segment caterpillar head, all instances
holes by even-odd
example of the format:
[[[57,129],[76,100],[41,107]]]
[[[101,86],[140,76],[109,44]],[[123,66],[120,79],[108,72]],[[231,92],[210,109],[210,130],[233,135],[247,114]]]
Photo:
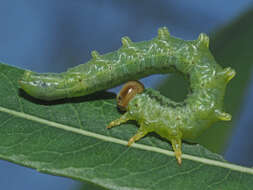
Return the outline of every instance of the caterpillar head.
[[[120,109],[124,111],[127,109],[128,104],[133,97],[135,97],[136,94],[138,94],[142,93],[144,89],[144,85],[138,81],[129,81],[124,85],[120,91],[117,96],[117,104]]]

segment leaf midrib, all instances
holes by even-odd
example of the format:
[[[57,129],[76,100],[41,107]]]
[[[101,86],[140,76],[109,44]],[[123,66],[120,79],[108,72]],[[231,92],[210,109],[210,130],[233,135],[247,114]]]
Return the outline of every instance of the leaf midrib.
[[[32,115],[2,107],[1,105],[0,108],[0,112],[8,113],[9,114],[17,117],[22,118],[44,124],[53,127],[78,134],[91,137],[105,141],[123,145],[127,146],[128,142],[127,141],[116,138],[103,135],[77,128],[66,125],[52,121],[37,117]],[[204,164],[225,168],[236,171],[244,173],[253,174],[253,168],[249,168],[229,163],[199,157],[187,154],[183,154],[181,158],[190,160]],[[160,148],[142,144],[136,143],[130,146],[133,148],[149,151],[158,153],[163,154],[174,157],[174,152]]]

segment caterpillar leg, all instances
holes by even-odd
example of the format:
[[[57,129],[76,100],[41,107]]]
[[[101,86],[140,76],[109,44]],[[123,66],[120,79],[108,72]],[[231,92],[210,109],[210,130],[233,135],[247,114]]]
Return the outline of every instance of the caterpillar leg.
[[[175,139],[177,138],[171,140],[171,141],[173,149],[175,153],[176,158],[179,165],[181,165],[182,161],[182,157],[181,159],[182,154],[181,147],[182,147],[182,143],[180,138]]]
[[[148,131],[146,130],[144,129],[146,128],[140,127],[136,134],[131,138],[130,139],[128,142],[128,145],[126,146],[130,146],[136,141],[137,141],[146,135],[147,135]]]
[[[131,119],[127,111],[126,113],[121,116],[120,118],[113,121],[109,123],[109,125],[107,127],[108,129],[126,122]]]

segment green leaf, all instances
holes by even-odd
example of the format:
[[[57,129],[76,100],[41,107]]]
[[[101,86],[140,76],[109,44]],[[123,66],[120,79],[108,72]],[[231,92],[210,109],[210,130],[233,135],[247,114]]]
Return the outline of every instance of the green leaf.
[[[31,98],[18,88],[18,81],[24,71],[4,64],[0,64],[0,158],[22,165],[36,169],[41,172],[68,177],[97,185],[111,190],[127,189],[144,190],[191,189],[250,189],[253,185],[253,169],[235,165],[225,162],[219,155],[211,153],[200,145],[183,144],[183,161],[182,166],[178,165],[171,150],[170,144],[154,135],[150,135],[128,148],[127,141],[136,131],[136,124],[126,124],[109,130],[105,128],[108,123],[120,116],[116,108],[115,95],[107,92],[103,92],[79,98],[50,102],[45,102]]]
[[[253,52],[252,54],[253,46],[253,27],[252,23],[253,17],[253,9],[252,9],[240,17],[232,23],[211,35],[210,47],[213,54],[218,63],[224,67],[231,67],[236,70],[236,75],[229,84],[224,99],[226,112],[232,114],[233,118],[232,122],[235,122],[237,118],[236,114],[238,114],[246,90],[249,82],[253,67]],[[207,147],[214,152],[223,152],[227,144],[226,143],[230,136],[233,128],[232,123],[228,124],[220,121],[209,129],[195,141]],[[184,99],[187,93],[187,83],[181,78],[172,74],[172,76],[167,78],[158,88],[159,91],[166,96],[178,101]]]

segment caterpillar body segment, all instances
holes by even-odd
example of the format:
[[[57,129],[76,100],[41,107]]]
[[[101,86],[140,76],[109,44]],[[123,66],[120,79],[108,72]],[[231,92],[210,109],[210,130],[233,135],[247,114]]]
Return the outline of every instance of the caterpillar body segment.
[[[202,77],[213,75],[212,71],[222,72],[222,68],[217,64],[206,45],[209,38],[202,33],[197,40],[189,41],[185,41],[171,36],[166,28],[164,27],[158,30],[158,37],[155,38],[149,41],[134,43],[127,37],[122,37],[122,46],[119,50],[102,55],[95,51],[92,52],[92,59],[86,63],[77,66],[59,74],[52,73],[40,74],[34,72],[28,71],[25,72],[23,78],[19,81],[22,89],[32,96],[45,100],[53,100],[81,96],[93,93],[94,92],[114,87],[130,80],[136,80],[153,74],[162,73],[160,74],[179,71],[181,73],[187,75],[191,72],[201,73],[203,74],[193,74],[191,80],[193,89],[196,86],[195,83],[199,83],[198,75],[205,75]]]

